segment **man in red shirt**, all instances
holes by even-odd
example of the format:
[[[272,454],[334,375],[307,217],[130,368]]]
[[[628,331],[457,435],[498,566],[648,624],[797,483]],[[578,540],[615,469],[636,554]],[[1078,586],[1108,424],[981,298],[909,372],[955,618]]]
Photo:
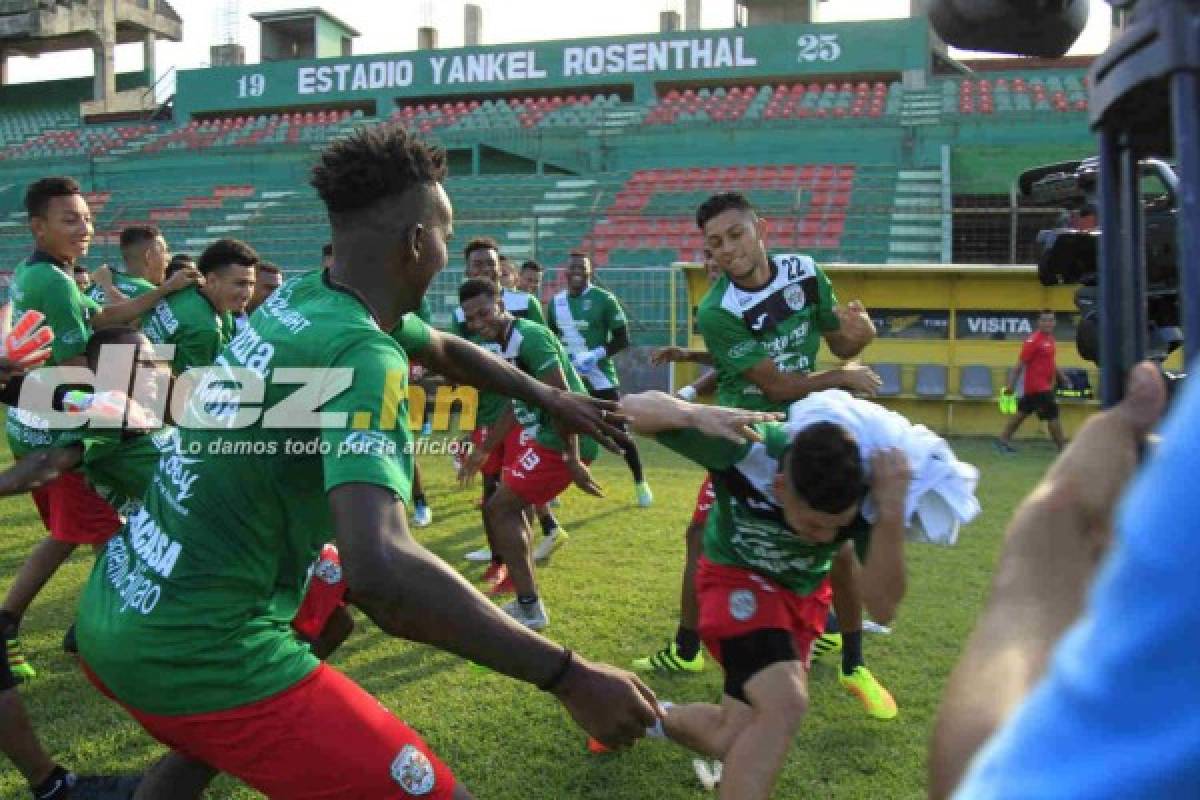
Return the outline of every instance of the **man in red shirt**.
[[[1046,421],[1049,432],[1057,448],[1061,451],[1065,445],[1065,439],[1059,419],[1059,412],[1055,398],[1056,381],[1069,382],[1055,364],[1056,346],[1054,335],[1055,317],[1054,311],[1043,309],[1039,316],[1036,331],[1023,342],[1016,368],[1011,372],[1005,392],[1012,395],[1018,377],[1024,372],[1024,392],[1018,403],[1017,414],[1006,424],[997,441],[997,448],[1006,453],[1016,453],[1009,440],[1027,417],[1036,412],[1039,419]]]

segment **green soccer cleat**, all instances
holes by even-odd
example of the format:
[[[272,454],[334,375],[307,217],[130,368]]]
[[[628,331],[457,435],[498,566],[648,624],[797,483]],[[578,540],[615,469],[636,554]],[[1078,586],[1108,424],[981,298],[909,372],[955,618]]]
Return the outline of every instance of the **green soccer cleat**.
[[[636,499],[638,506],[644,508],[649,507],[653,504],[654,497],[649,485],[645,480],[635,485]]]
[[[888,720],[895,718],[899,711],[893,696],[880,684],[866,667],[860,665],[849,675],[839,672],[839,683],[862,702],[868,714],[875,719]]]
[[[650,656],[634,659],[632,665],[635,670],[646,672],[681,673],[698,673],[703,671],[705,666],[703,651],[698,651],[695,657],[691,659],[684,659],[679,655],[677,645],[673,642],[669,642],[667,646]]]
[[[17,638],[7,638],[6,645],[10,672],[17,681],[27,681],[36,678],[37,674],[34,668],[27,662]]]
[[[816,639],[813,643],[811,652],[814,658],[819,658],[842,651],[842,635],[839,633],[826,633]]]

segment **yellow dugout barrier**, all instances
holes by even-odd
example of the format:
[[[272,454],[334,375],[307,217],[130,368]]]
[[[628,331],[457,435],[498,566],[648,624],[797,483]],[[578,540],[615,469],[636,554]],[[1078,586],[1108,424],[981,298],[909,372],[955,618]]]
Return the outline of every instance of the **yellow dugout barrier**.
[[[1056,312],[1057,363],[1060,368],[1086,368],[1092,389],[1098,388],[1098,368],[1080,358],[1074,344],[1074,328],[1079,316],[1073,301],[1075,287],[1044,287],[1038,280],[1033,266],[889,265],[832,264],[825,266],[840,303],[859,299],[875,319],[880,334],[859,359],[871,365],[899,365],[899,387],[894,395],[880,397],[880,402],[942,434],[998,434],[1006,418],[999,412],[996,400],[1007,379],[1009,369],[1015,366],[1022,341],[1032,332],[1038,312],[1046,307]],[[702,265],[681,263],[688,287],[688,347],[704,349],[704,341],[695,328],[695,308],[710,286]],[[1059,398],[1061,417],[1068,436],[1098,407],[1098,399]],[[944,394],[922,392],[917,377],[937,377],[938,367],[945,367]],[[674,389],[692,382],[703,368],[689,363],[675,366]],[[1044,436],[1035,417],[1025,423],[1017,435],[1028,438]],[[818,360],[818,370],[838,363],[823,344]]]

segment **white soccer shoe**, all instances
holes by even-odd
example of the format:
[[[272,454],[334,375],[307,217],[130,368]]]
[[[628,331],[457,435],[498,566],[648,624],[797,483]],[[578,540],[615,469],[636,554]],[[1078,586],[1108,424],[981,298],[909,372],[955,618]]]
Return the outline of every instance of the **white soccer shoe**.
[[[540,598],[534,605],[521,604],[519,600],[514,600],[502,606],[503,610],[513,618],[533,631],[540,631],[549,625],[548,615]]]
[[[492,561],[492,551],[486,547],[468,553],[465,555],[465,559],[470,562],[480,563]]]

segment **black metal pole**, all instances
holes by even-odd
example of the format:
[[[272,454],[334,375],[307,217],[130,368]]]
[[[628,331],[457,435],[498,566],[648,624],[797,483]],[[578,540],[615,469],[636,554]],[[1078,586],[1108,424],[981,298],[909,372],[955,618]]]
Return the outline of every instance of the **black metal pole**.
[[[1170,90],[1175,153],[1177,159],[1176,172],[1178,179],[1178,212],[1177,217],[1179,293],[1184,341],[1185,368],[1190,372],[1192,361],[1200,351],[1200,232],[1197,228],[1200,224],[1200,75],[1193,72],[1178,72],[1171,77]]]

